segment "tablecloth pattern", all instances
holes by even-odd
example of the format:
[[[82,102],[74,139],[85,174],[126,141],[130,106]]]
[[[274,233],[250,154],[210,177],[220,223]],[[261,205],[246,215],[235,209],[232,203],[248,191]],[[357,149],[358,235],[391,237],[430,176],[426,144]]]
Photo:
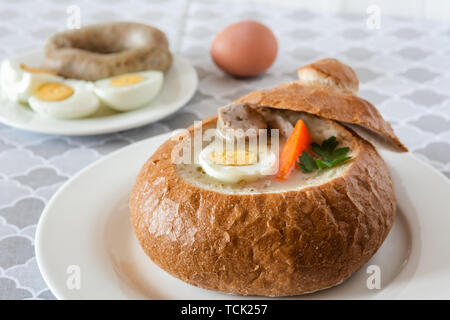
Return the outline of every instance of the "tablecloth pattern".
[[[297,67],[316,59],[330,56],[338,58],[354,67],[361,81],[360,95],[375,104],[387,120],[391,122],[396,132],[413,153],[450,177],[450,26],[442,23],[393,18],[382,16],[380,29],[368,29],[366,25],[367,16],[324,15],[307,11],[243,2],[187,0],[153,1],[125,1],[113,0],[79,1],[43,0],[33,1],[0,1],[0,59],[41,46],[50,35],[66,28],[67,8],[74,4],[80,7],[82,25],[106,20],[132,20],[154,25],[165,31],[168,36],[172,50],[185,56],[194,64],[199,76],[199,88],[192,100],[176,114],[156,123],[132,130],[104,135],[79,137],[55,136],[30,133],[0,125],[0,299],[55,299],[42,278],[37,266],[34,250],[36,224],[45,205],[59,187],[86,165],[117,149],[145,138],[192,124],[196,120],[215,114],[216,108],[254,89],[271,87],[281,82],[295,79]],[[279,40],[279,55],[274,65],[262,76],[252,79],[240,80],[229,77],[216,68],[209,56],[209,46],[215,34],[228,23],[247,18],[260,20],[272,28]]]

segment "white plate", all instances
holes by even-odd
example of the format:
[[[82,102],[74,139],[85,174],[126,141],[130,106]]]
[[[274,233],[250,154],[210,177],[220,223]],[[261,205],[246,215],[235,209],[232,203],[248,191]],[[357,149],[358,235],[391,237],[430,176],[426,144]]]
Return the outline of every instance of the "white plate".
[[[174,55],[173,65],[165,75],[164,85],[157,97],[146,106],[132,111],[121,113],[102,106],[98,112],[88,118],[72,120],[57,120],[44,117],[34,112],[27,106],[2,99],[0,103],[0,122],[10,126],[29,131],[50,134],[73,135],[88,135],[108,133],[134,128],[157,121],[175,112],[185,105],[195,93],[198,82],[196,71],[188,61],[180,56]],[[44,55],[43,50],[34,50],[22,55],[10,59],[32,66],[38,66],[42,63]]]
[[[61,299],[239,299],[244,297],[223,294],[190,286],[169,275],[152,263],[142,251],[131,228],[127,203],[130,190],[143,163],[170,134],[165,134],[148,139],[120,150],[94,163],[71,179],[61,188],[49,203],[40,219],[36,236],[36,252],[38,264],[44,278],[55,296]],[[410,154],[401,154],[382,152],[394,179],[399,209],[393,228],[384,244],[373,258],[347,281],[337,287],[297,298],[304,299],[351,299],[450,298],[450,184],[446,177]],[[371,265],[379,266],[381,273],[381,289],[368,290],[366,283],[369,276],[366,269]],[[77,274],[78,267],[80,272],[80,289],[66,286]]]

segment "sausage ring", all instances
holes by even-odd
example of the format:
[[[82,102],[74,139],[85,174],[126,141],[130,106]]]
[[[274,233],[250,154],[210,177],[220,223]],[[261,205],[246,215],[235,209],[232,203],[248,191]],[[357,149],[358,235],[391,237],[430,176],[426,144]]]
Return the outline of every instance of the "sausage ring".
[[[56,34],[47,41],[45,52],[44,66],[64,77],[87,80],[91,81],[127,73],[148,70],[157,70],[165,72],[169,69],[172,63],[172,56],[168,48],[168,41],[164,33],[158,29],[144,24],[124,22],[109,22],[84,27],[80,29],[69,30]]]

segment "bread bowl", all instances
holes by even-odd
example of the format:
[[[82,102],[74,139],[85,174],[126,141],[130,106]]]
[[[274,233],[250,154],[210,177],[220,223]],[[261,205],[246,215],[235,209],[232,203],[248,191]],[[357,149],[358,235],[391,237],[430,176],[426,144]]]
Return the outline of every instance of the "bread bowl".
[[[202,288],[240,295],[287,296],[310,293],[340,284],[369,260],[382,244],[389,232],[395,217],[396,203],[394,188],[388,168],[372,144],[341,123],[341,121],[367,126],[402,151],[406,150],[387,123],[370,103],[357,97],[350,91],[330,87],[330,82],[312,83],[309,79],[307,83],[298,82],[281,85],[273,89],[252,92],[233,103],[232,107],[240,111],[238,118],[242,119],[242,111],[249,107],[255,110],[265,110],[284,117],[296,125],[288,137],[278,136],[282,147],[278,172],[266,174],[256,170],[255,179],[232,167],[255,169],[267,155],[259,153],[255,163],[245,154],[245,165],[233,163],[226,166],[225,175],[219,175],[222,163],[216,162],[211,167],[205,166],[204,159],[215,160],[218,152],[206,153],[213,158],[203,158],[205,151],[219,139],[229,139],[229,135],[217,134],[227,122],[226,114],[219,110],[219,116],[206,119],[165,142],[144,164],[131,191],[129,206],[132,225],[144,252],[159,266],[172,275],[188,283]],[[331,136],[349,153],[342,163],[328,169],[303,172],[296,167],[291,168],[288,179],[277,179],[284,163],[282,155],[291,142],[290,137],[300,128],[299,123],[305,125],[312,141],[323,141]],[[249,118],[235,122],[236,126],[261,127],[261,120]],[[349,67],[334,59],[335,70]],[[189,161],[180,161],[180,153],[187,153]],[[244,178],[240,180],[226,179],[234,174]],[[242,135],[238,137],[250,141],[251,135]],[[270,152],[275,150],[271,139]],[[202,150],[196,153],[196,146]]]
[[[77,29],[69,30],[56,34],[49,39],[46,45],[45,52],[44,67],[55,72],[64,77],[91,81],[127,73],[149,70],[167,71],[172,63],[172,56],[168,47],[168,41],[164,33],[157,28],[143,24],[127,22],[107,22],[88,26]]]

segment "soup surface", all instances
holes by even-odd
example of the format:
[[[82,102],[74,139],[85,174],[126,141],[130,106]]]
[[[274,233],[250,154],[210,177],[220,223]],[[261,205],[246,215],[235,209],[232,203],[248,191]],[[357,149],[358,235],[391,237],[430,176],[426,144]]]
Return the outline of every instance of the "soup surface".
[[[202,188],[217,191],[222,193],[239,194],[272,193],[303,189],[312,186],[320,185],[341,175],[351,163],[351,161],[330,169],[322,170],[316,170],[310,173],[304,173],[296,166],[287,180],[279,180],[273,175],[262,175],[256,179],[249,181],[243,179],[235,183],[224,182],[209,175],[205,172],[199,163],[198,156],[193,149],[194,143],[191,143],[191,151],[193,155],[191,163],[181,163],[177,165],[178,174],[186,181],[191,184]],[[307,126],[314,142],[321,143],[332,136],[336,137],[339,143],[338,148],[349,146],[351,133],[339,126],[339,130],[333,121],[298,112],[290,112],[289,117],[290,121],[295,124],[296,120],[302,119]],[[209,136],[204,138],[202,142],[202,149],[219,138],[211,138],[211,133]],[[275,148],[278,157],[279,152],[283,147],[287,137],[279,137],[279,148]],[[353,155],[351,149],[349,155]],[[270,143],[270,136],[268,140]]]

